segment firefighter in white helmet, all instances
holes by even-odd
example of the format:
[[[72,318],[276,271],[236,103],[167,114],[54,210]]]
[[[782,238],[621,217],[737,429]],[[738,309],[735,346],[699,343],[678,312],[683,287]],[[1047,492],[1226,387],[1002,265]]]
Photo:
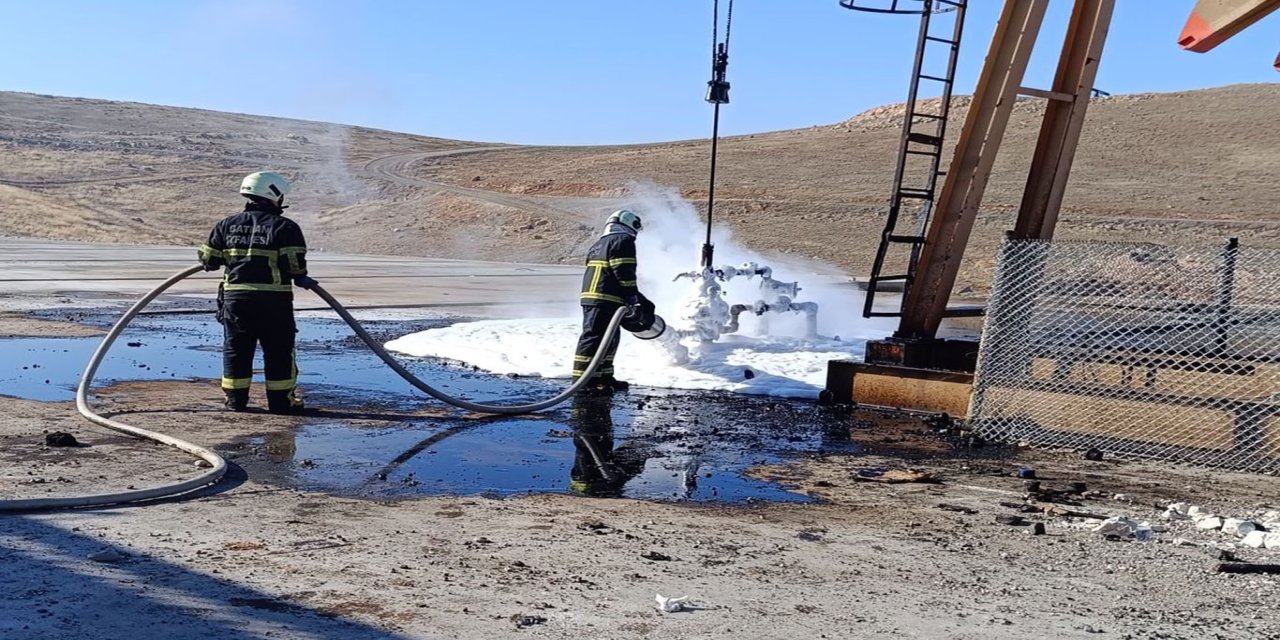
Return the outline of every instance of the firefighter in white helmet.
[[[302,231],[297,223],[283,215],[290,184],[283,176],[272,172],[257,172],[244,177],[239,193],[247,199],[243,211],[222,219],[213,228],[206,243],[199,248],[198,257],[208,271],[224,268],[224,277],[219,287],[217,317],[224,329],[222,388],[226,396],[225,406],[232,411],[245,411],[248,405],[254,352],[258,343],[262,347],[268,410],[274,413],[297,413],[303,406],[296,394],[297,371],[294,354],[296,327],[292,302],[294,284],[309,289],[316,282],[307,276],[306,246]]]
[[[605,331],[618,308],[626,306],[652,314],[654,307],[638,290],[637,281],[636,236],[643,228],[641,219],[631,210],[623,209],[614,212],[608,218],[602,235],[588,252],[580,297],[584,320],[582,331],[575,353],[573,375],[575,379],[580,378],[605,337]],[[615,335],[606,347],[604,360],[596,372],[590,389],[601,392],[621,391],[628,388],[628,384],[614,378],[614,358],[620,336]]]

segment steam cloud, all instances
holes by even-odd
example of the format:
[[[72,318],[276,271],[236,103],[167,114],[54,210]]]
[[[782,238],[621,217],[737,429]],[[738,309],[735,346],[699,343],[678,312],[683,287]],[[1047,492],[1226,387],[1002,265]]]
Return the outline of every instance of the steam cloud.
[[[683,328],[678,315],[684,301],[695,292],[696,286],[686,279],[672,282],[676,274],[699,269],[700,246],[705,238],[705,225],[694,206],[673,189],[649,183],[632,183],[628,188],[628,207],[640,215],[644,223],[644,230],[637,239],[640,290],[657,305],[658,313],[676,328]],[[851,285],[840,283],[839,269],[832,265],[781,255],[768,255],[748,249],[734,240],[730,229],[718,224],[712,230],[716,265],[740,265],[749,261],[773,267],[775,280],[799,281],[801,290],[795,301],[812,301],[820,304],[819,331],[820,335],[847,338],[883,337],[894,328],[892,321],[861,318],[864,295]],[[761,297],[758,288],[761,280],[737,278],[723,285],[728,303],[751,304]],[[768,315],[770,334],[793,336],[803,336],[803,315],[787,313]],[[757,320],[744,314],[742,332],[748,335],[754,334]]]

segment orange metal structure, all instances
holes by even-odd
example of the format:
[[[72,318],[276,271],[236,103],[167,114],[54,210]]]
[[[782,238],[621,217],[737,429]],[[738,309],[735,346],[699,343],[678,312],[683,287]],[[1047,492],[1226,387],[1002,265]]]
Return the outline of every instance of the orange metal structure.
[[[1178,40],[1179,44],[1186,50],[1203,53],[1209,51],[1247,27],[1280,8],[1280,0],[1198,0]],[[1280,56],[1275,61],[1276,68],[1280,71]]]
[[[1006,0],[969,112],[955,149],[916,270],[916,282],[909,288],[896,338],[927,341],[935,337],[943,318],[948,316],[947,302],[1011,111],[1015,95],[1041,96],[1049,101],[1015,230],[1017,237],[1051,239],[1109,25],[1115,0],[1076,0],[1052,91],[1023,88],[1021,82],[1049,0]],[[1207,51],[1280,8],[1280,0],[1199,0],[1179,42],[1191,51]]]

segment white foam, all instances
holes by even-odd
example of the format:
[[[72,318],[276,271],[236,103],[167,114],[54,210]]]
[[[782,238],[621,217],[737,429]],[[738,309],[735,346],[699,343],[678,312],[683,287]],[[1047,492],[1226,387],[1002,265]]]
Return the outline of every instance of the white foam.
[[[799,280],[803,289],[795,302],[813,301],[819,305],[818,333],[844,338],[799,339],[806,330],[803,314],[767,315],[769,337],[755,337],[760,320],[750,313],[742,314],[741,332],[722,336],[716,343],[690,346],[696,359],[684,366],[675,366],[658,345],[642,342],[624,333],[616,362],[617,378],[642,386],[699,390],[720,390],[753,395],[814,398],[825,385],[828,360],[862,358],[866,339],[886,336],[894,327],[893,321],[861,318],[864,297],[835,267],[791,256],[763,255],[737,244],[727,228],[715,227],[716,265],[772,264],[775,278],[784,281]],[[571,301],[562,311],[542,312],[538,315],[566,315],[562,319],[488,320],[464,323],[409,335],[386,344],[388,349],[415,356],[443,358],[462,362],[493,373],[556,378],[569,378],[580,325],[574,289],[566,297]],[[639,286],[672,328],[686,330],[693,328],[680,312],[699,288],[692,280],[672,281],[676,274],[698,268],[703,226],[696,209],[674,190],[635,183],[628,189],[633,208],[643,217],[645,228],[637,239]],[[724,284],[725,303],[750,305],[761,298],[759,278],[738,277]],[[755,375],[746,380],[746,369]]]
[[[698,346],[695,360],[678,367],[655,345],[641,341],[624,333],[616,361],[616,377],[636,385],[663,388],[728,391],[745,394],[795,398],[816,398],[825,384],[828,360],[862,358],[865,339],[821,339],[811,341],[781,337],[724,336],[720,342]],[[578,318],[557,319],[491,320],[465,323],[414,333],[385,344],[388,349],[413,356],[442,358],[462,362],[492,373],[553,378],[569,378],[580,325]],[[755,376],[746,380],[747,369]]]

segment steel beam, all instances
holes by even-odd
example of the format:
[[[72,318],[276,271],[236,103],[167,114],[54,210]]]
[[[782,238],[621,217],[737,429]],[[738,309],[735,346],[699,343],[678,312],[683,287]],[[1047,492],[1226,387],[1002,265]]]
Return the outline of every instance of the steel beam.
[[[1018,90],[1020,95],[1031,97],[1037,97],[1052,101],[1070,102],[1075,99],[1073,94],[1054,91],[1049,91],[1025,87],[1022,87]]]
[[[1069,96],[1070,100],[1050,100],[1047,104],[1013,236],[1020,239],[1052,239],[1103,50],[1114,7],[1115,0],[1077,0],[1066,33],[1052,92]]]
[[[930,225],[914,283],[909,290],[896,336],[902,338],[933,338],[942,320],[979,207],[1046,11],[1048,0],[1006,0],[981,74],[936,207],[936,216]]]

